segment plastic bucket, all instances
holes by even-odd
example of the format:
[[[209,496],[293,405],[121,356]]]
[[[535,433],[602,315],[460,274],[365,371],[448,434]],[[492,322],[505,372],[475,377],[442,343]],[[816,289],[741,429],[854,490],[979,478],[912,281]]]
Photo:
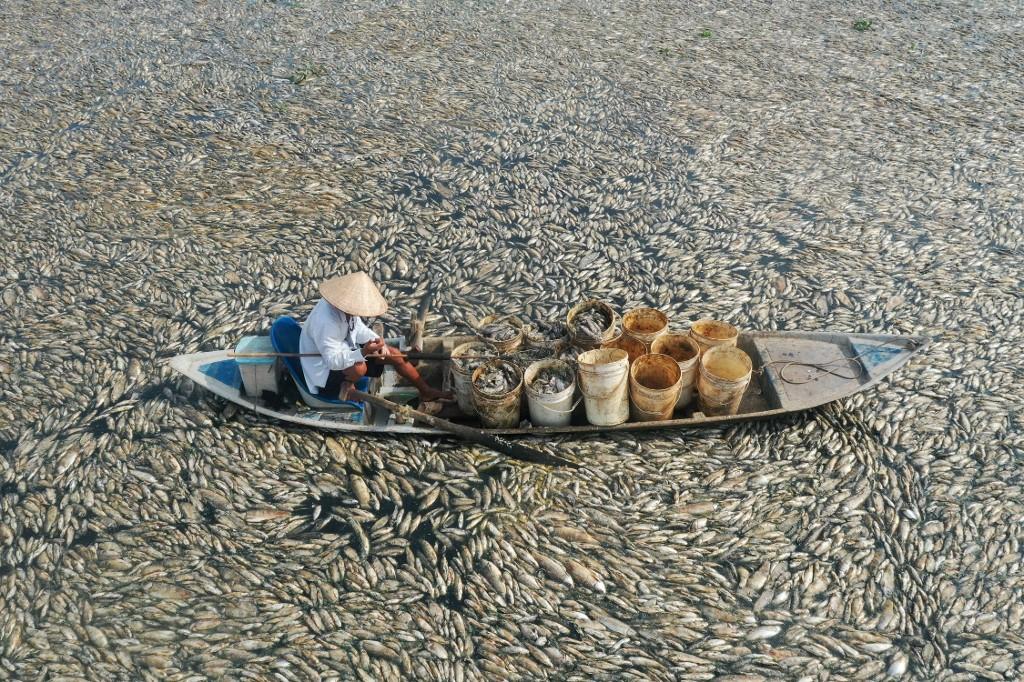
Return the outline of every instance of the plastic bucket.
[[[540,331],[535,324],[525,324],[523,328],[524,340],[525,347],[547,350],[553,352],[566,342],[567,332],[558,338],[550,338]]]
[[[476,410],[473,402],[472,391],[472,370],[463,370],[453,361],[450,366],[453,387],[459,409],[468,416],[476,416]],[[484,342],[475,341],[462,344],[453,349],[450,357],[454,359],[464,356],[495,354],[493,346]]]
[[[480,341],[491,345],[500,353],[506,353],[516,349],[522,344],[524,336],[523,331],[523,323],[518,319],[510,315],[501,316],[497,315],[488,315],[479,320],[477,327],[477,336]],[[517,329],[517,334],[510,339],[503,341],[492,340],[481,335],[480,330],[482,327],[495,322],[507,322]]]
[[[623,315],[622,326],[624,334],[644,344],[647,351],[651,349],[652,342],[660,335],[666,332],[669,320],[664,313],[656,309],[643,307],[631,310]]]
[[[584,398],[586,416],[589,423],[599,426],[610,426],[623,423],[629,419],[629,362],[627,352],[621,349],[593,349],[580,354],[577,359],[578,367],[579,385]]]
[[[601,344],[601,348],[619,348],[626,351],[631,365],[638,357],[648,353],[648,348],[644,343],[621,332],[612,339]]]
[[[752,362],[749,356],[740,349],[730,346],[718,346],[707,349],[701,357],[698,383],[699,405],[702,412],[708,416],[732,415],[736,414],[752,375]]]
[[[709,348],[721,345],[736,346],[739,332],[735,326],[724,322],[708,319],[704,319],[693,323],[690,330],[690,334],[699,345],[702,353]]]
[[[472,389],[473,401],[478,416],[485,428],[513,428],[518,426],[520,422],[521,398],[523,379],[523,374],[517,365],[496,358],[479,367],[473,372],[472,381]],[[485,393],[476,385],[477,378],[490,367],[495,365],[511,367],[517,378],[517,382],[514,388],[503,394],[496,396]]]
[[[615,335],[617,316],[613,309],[607,304],[594,298],[580,303],[573,307],[567,314],[566,324],[572,344],[581,350],[599,349],[602,343],[612,339]],[[598,309],[605,313],[610,322],[608,327],[602,334],[600,338],[594,339],[587,336],[577,334],[575,320],[579,315],[593,309]]]
[[[692,402],[697,381],[700,352],[700,348],[696,341],[687,333],[666,332],[657,338],[651,345],[651,353],[667,355],[676,360],[681,372],[681,379],[679,396],[676,403],[676,409],[682,409]]]
[[[654,354],[640,357],[633,364],[630,371],[630,400],[632,417],[637,421],[657,421],[671,419],[679,393],[681,374],[678,363],[668,355]]]
[[[573,410],[573,399],[576,387],[576,382],[571,366],[565,361],[554,359],[546,359],[535,362],[528,367],[524,374],[524,387],[527,398],[530,421],[535,426],[566,426],[570,424]],[[546,368],[558,369],[569,378],[569,386],[559,393],[543,393],[535,390],[532,386],[533,381],[539,372]]]

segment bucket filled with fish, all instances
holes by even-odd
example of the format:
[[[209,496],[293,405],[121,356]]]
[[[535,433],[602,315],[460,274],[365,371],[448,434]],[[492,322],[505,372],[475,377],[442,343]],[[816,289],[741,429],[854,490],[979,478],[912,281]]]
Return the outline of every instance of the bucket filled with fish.
[[[601,426],[610,426],[626,422],[629,417],[629,362],[627,352],[619,348],[605,349],[588,350],[577,357],[580,390],[583,395],[587,420],[591,424]]]
[[[475,341],[462,344],[453,349],[450,355],[451,359],[450,368],[453,388],[459,409],[468,416],[476,416],[476,410],[473,402],[472,385],[472,376],[474,371],[488,360],[496,356],[497,352],[491,344]]]
[[[578,304],[568,312],[566,325],[573,345],[582,350],[598,349],[602,343],[612,339],[615,335],[617,316],[613,309],[607,304],[596,299],[592,299]]]
[[[555,321],[536,320],[523,327],[525,345],[534,348],[549,350],[555,350],[561,342],[565,340],[568,334],[567,328],[563,322]]]
[[[635,421],[657,421],[671,419],[679,393],[681,373],[677,362],[670,356],[658,354],[649,354],[638,358],[632,365],[630,372],[630,411]]]
[[[479,340],[492,344],[499,353],[506,353],[519,347],[523,341],[523,323],[515,317],[510,315],[501,316],[489,315],[481,319],[476,327]]]
[[[710,348],[704,352],[700,360],[698,385],[699,405],[701,412],[708,416],[735,415],[750,381],[752,372],[752,363],[750,357],[738,348],[723,345]]]
[[[622,327],[624,335],[634,339],[644,344],[647,350],[650,350],[652,342],[660,335],[666,332],[669,321],[667,316],[661,311],[651,308],[644,307],[631,310],[624,314],[622,320]]]
[[[502,355],[503,358],[515,364],[523,371],[535,362],[541,360],[551,358],[553,354],[551,350],[539,348],[529,348],[524,346],[511,353]]]
[[[573,368],[568,362],[555,359],[546,359],[535,362],[528,367],[524,374],[524,383],[531,423],[535,426],[566,426],[570,424],[574,406],[573,402],[576,386]]]
[[[514,364],[497,358],[486,362],[475,370],[472,377],[473,402],[477,413],[483,425],[488,428],[514,428],[520,423],[521,391],[523,380],[523,372]]]
[[[676,410],[681,409],[687,406],[692,402],[697,378],[700,353],[700,347],[690,335],[685,333],[667,332],[656,338],[651,345],[651,353],[671,356],[676,361],[680,369],[681,375],[680,389],[676,404]]]
[[[721,345],[730,346],[736,346],[739,334],[738,328],[725,322],[707,319],[703,319],[693,323],[690,330],[690,334],[700,347],[701,354],[709,348]]]
[[[642,342],[625,334],[621,331],[611,339],[601,344],[601,348],[618,348],[626,351],[631,364],[639,357],[647,353],[647,346]]]

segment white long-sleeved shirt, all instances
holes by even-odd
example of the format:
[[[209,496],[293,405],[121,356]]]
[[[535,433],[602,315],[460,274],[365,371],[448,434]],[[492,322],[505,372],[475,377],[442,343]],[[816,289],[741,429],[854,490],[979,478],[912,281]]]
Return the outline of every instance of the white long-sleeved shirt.
[[[321,353],[320,357],[302,357],[301,362],[306,384],[312,392],[317,392],[326,385],[330,371],[346,369],[365,359],[361,351],[362,344],[379,337],[358,317],[348,315],[329,304],[325,299],[321,299],[314,307],[302,328],[299,345],[300,353]]]

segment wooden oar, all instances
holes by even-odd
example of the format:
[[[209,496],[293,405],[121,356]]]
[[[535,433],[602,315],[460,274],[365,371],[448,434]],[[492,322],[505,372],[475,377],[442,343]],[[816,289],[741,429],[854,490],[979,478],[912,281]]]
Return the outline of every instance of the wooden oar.
[[[541,464],[579,467],[576,463],[558,456],[549,454],[494,434],[487,433],[475,428],[458,424],[391,401],[384,398],[353,389],[348,395],[348,399],[365,401],[392,412],[450,433],[468,441],[478,443],[516,459]]]
[[[421,351],[426,327],[426,320],[433,297],[433,292],[432,288],[428,288],[418,308],[416,317],[412,319],[410,329],[410,337],[409,344],[410,348],[416,351]]]

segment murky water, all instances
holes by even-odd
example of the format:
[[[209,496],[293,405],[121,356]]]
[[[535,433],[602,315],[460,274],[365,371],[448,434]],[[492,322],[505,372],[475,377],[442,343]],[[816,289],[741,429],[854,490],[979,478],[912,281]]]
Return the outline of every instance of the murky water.
[[[59,8],[28,1],[0,6],[0,237],[0,665],[11,677],[119,678],[259,675],[299,679],[499,678],[644,679],[879,678],[960,679],[1022,676],[1021,453],[1022,212],[1018,20],[1012,3],[961,3],[939,7],[566,4],[205,3]],[[730,428],[556,440],[545,446],[583,463],[575,472],[504,463],[483,450],[431,439],[337,438],[244,414],[172,375],[164,360],[177,354],[226,347],[285,313],[303,317],[316,300],[315,281],[355,267],[370,270],[391,302],[388,331],[402,331],[426,289],[435,289],[433,332],[465,331],[469,320],[494,312],[555,319],[584,297],[661,308],[678,328],[711,315],[743,328],[922,334],[936,339],[926,354],[875,390],[810,413]]]

